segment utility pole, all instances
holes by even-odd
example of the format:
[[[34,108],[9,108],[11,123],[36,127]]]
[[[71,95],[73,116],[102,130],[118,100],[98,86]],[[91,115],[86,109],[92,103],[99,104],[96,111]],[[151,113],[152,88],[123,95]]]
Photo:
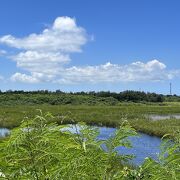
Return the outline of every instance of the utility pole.
[[[172,83],[170,83],[170,95],[172,95]]]

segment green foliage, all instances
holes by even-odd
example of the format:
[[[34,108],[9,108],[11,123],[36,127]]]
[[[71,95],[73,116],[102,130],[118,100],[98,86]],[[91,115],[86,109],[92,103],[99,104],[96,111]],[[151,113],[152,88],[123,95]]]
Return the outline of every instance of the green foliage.
[[[165,180],[169,179],[174,180],[179,180],[180,178],[180,144],[176,142],[172,142],[171,140],[165,140],[162,145],[162,149],[161,153],[159,157],[159,161],[155,161],[149,158],[147,158],[142,167],[143,170],[142,170],[141,174],[143,175],[144,179],[161,180]]]
[[[140,166],[136,169],[132,170],[130,169],[126,169],[126,175],[127,179],[134,179],[138,180],[142,179],[149,180],[170,180],[168,179],[175,180],[179,180],[180,178],[180,133],[176,134],[176,138],[175,141],[170,140],[172,139],[167,139],[167,135],[162,138],[166,137],[161,146],[161,152],[159,156],[159,159],[156,161],[152,159],[147,157],[142,165],[143,166]]]
[[[130,143],[127,139],[127,137],[136,135],[135,131],[127,123],[122,125],[110,139],[106,141],[102,140],[97,140],[98,129],[84,124],[77,124],[80,128],[80,133],[73,133],[67,130],[68,126],[63,125],[59,126],[55,123],[48,123],[50,119],[54,118],[49,114],[44,115],[42,113],[33,119],[29,119],[25,118],[22,124],[17,128],[12,130],[11,135],[8,140],[5,140],[0,143],[0,167],[1,177],[8,179],[49,179],[82,179],[86,180],[101,179],[108,180],[123,177],[123,163],[129,159],[129,157],[120,155],[115,151],[115,147],[121,146],[130,147]],[[108,147],[107,151],[104,151],[103,144]],[[77,125],[74,125],[75,128],[78,132]]]
[[[14,92],[8,93],[10,92],[0,93],[0,105],[36,105],[41,104],[60,105],[70,105],[68,104],[75,105],[116,105],[118,104],[118,100],[112,97],[99,97],[86,94],[84,95],[80,94],[62,93],[53,93],[49,92],[45,93],[39,92],[22,92],[16,91],[18,92]]]
[[[148,103],[152,102],[157,103],[161,103],[165,101],[179,101],[179,96],[173,95],[175,96],[166,96],[161,94],[151,93],[147,93],[139,91],[129,91],[129,90],[117,93],[115,92],[106,91],[94,92],[95,91],[89,92],[73,92],[75,93],[70,92],[70,93],[66,92],[66,93],[59,90],[55,91],[57,92],[52,92],[47,90],[35,91],[16,91],[8,90],[10,91],[2,92],[0,90],[0,104],[5,105],[15,105],[24,104],[33,105],[40,104],[61,105],[69,105],[67,104],[76,105],[116,105],[120,103],[118,102],[133,102],[137,103],[139,102]]]
[[[13,129],[9,138],[2,141],[0,141],[0,178],[11,180],[17,179],[22,180],[60,180],[58,179],[67,180],[121,180],[138,180],[142,179],[147,180],[180,180],[180,134],[178,130],[174,141],[167,139],[167,135],[162,145],[158,161],[156,161],[150,158],[146,158],[142,166],[132,168],[127,164],[128,160],[133,158],[133,156],[119,154],[116,150],[117,147],[122,146],[129,148],[132,146],[128,138],[130,136],[136,136],[137,134],[133,128],[125,121],[109,139],[105,140],[98,140],[97,137],[99,133],[98,128],[81,123],[72,125],[57,125],[56,123],[52,123],[53,116],[47,112],[44,116],[40,110],[40,114],[31,119],[25,118],[20,126],[20,127]],[[73,127],[76,133],[74,133],[68,129]]]

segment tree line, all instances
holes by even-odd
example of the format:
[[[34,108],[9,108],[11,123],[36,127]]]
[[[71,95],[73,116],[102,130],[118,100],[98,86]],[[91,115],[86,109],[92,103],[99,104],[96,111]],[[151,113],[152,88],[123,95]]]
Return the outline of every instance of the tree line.
[[[64,92],[60,90],[53,91],[45,90],[32,91],[14,90],[16,91],[10,90],[8,90],[4,92],[0,91],[0,104],[34,104],[43,104],[45,103],[55,105],[73,104],[76,105],[84,104],[91,105],[97,105],[101,104],[110,105],[116,105],[120,102],[132,102],[136,103],[141,102],[156,102],[160,103],[166,101],[180,101],[180,96],[174,95],[166,95],[154,93],[139,91],[128,90],[121,92],[100,91],[98,92],[93,91],[85,92],[84,91],[78,92]]]

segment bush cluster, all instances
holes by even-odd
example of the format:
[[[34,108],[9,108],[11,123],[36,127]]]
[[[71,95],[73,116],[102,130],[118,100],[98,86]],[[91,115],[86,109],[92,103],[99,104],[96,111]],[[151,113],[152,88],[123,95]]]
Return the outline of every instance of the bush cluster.
[[[29,104],[31,105],[38,104],[64,105],[69,105],[67,104],[76,105],[82,105],[80,104],[87,105],[116,105],[121,102],[158,102],[160,103],[166,100],[167,101],[173,101],[177,100],[178,102],[178,96],[167,96],[159,94],[153,93],[148,93],[137,91],[126,91],[118,93],[112,92],[107,91],[107,92],[103,91],[97,92],[92,91],[90,92],[84,92],[66,93],[59,90],[52,92],[47,90],[41,91],[12,91],[8,90],[10,91],[2,92],[0,90],[0,104],[5,105]]]

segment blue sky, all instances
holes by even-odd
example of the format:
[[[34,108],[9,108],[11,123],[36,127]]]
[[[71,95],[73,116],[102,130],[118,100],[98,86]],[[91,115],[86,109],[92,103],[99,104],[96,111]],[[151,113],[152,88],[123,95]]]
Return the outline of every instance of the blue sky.
[[[93,90],[97,91],[101,90],[120,91],[128,89],[135,90],[140,90],[168,94],[169,92],[169,83],[172,81],[173,93],[180,94],[180,25],[179,21],[180,17],[180,2],[175,0],[151,0],[147,1],[141,0],[93,0],[89,1],[79,0],[12,0],[1,0],[0,5],[0,88],[3,90],[14,89],[35,90],[40,89],[47,89],[51,90],[60,89],[64,91],[89,91]]]

